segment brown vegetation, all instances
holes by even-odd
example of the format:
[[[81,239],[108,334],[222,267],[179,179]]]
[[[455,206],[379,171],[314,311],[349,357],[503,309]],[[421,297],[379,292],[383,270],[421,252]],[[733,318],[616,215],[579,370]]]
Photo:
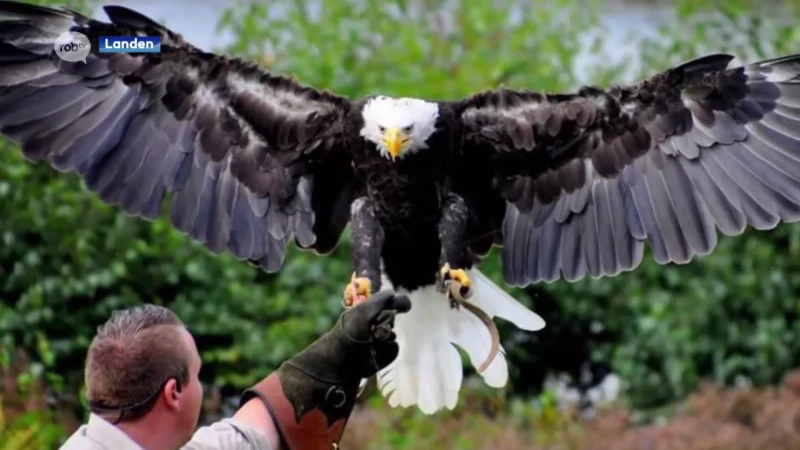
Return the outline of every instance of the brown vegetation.
[[[704,384],[697,394],[692,395],[665,425],[635,426],[631,413],[623,408],[612,408],[601,411],[592,420],[579,420],[574,413],[541,413],[523,421],[506,415],[494,418],[462,413],[429,418],[431,429],[419,431],[417,422],[408,423],[395,412],[384,409],[361,411],[354,416],[345,437],[343,448],[354,450],[378,450],[393,448],[428,448],[484,450],[494,449],[513,450],[738,450],[784,450],[800,448],[800,370],[787,375],[781,386],[758,389],[725,389],[712,384]],[[408,440],[397,446],[401,436]],[[387,439],[387,433],[396,435]]]
[[[2,417],[6,423],[12,423],[26,413],[33,411],[43,411],[48,409],[47,397],[51,390],[43,380],[30,377],[28,383],[20,384],[20,375],[30,372],[30,358],[23,350],[16,350],[10,366],[6,369],[0,368],[0,399],[2,403]],[[72,396],[66,396],[67,401],[62,397],[62,401],[55,410],[51,410],[54,422],[63,429],[71,431],[77,429],[80,424],[80,418],[75,417],[75,405],[78,400]]]

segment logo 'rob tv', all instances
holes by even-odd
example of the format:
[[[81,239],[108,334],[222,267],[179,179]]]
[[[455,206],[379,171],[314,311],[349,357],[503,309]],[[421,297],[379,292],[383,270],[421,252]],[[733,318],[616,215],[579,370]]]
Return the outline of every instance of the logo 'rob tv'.
[[[161,49],[161,36],[101,36],[99,40],[99,53],[160,53]]]

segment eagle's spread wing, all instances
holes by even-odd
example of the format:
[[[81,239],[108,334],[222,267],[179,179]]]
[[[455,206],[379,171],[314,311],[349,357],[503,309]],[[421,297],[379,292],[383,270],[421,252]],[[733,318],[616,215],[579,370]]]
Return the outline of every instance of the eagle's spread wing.
[[[603,89],[585,88],[573,95],[548,95],[504,89],[477,94],[453,105],[466,128],[466,141],[459,165],[453,172],[456,187],[476,209],[469,238],[476,253],[486,252],[492,242],[503,245],[504,276],[510,284],[522,285],[564,277],[569,280],[613,275],[636,268],[642,261],[645,240],[650,242],[654,257],[660,263],[684,263],[713,250],[717,241],[716,228],[728,236],[742,233],[748,224],[757,229],[770,229],[780,223],[800,220],[800,54],[729,69],[732,55],[716,54],[693,60],[634,85]],[[501,211],[505,211],[502,234],[490,235],[503,219]],[[487,166],[493,168],[490,175],[484,175]]]
[[[167,194],[172,192],[171,220],[174,225],[218,254],[228,248],[237,258],[250,260],[270,272],[281,268],[287,242],[294,237],[298,245],[324,253],[333,250],[348,221],[354,181],[341,139],[343,118],[351,104],[346,99],[299,85],[291,79],[275,76],[251,62],[203,52],[149,18],[123,7],[105,7],[112,24],[92,20],[76,13],[11,2],[0,3],[0,134],[20,143],[25,156],[32,161],[46,160],[60,171],[76,171],[99,197],[131,214],[155,219]],[[161,54],[98,54],[99,35],[161,35]],[[78,31],[88,36],[93,46],[86,64],[60,61],[53,51],[55,39],[65,31]]]

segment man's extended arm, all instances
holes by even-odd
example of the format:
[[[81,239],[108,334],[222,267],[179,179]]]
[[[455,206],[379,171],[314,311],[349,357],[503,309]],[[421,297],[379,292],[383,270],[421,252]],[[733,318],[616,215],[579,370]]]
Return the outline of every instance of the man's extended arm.
[[[265,436],[270,449],[277,449],[281,448],[281,440],[272,417],[261,400],[257,398],[253,398],[243,403],[235,414],[233,419],[250,425]]]
[[[231,421],[248,426],[262,433],[274,449],[285,448],[291,450],[330,450],[338,443],[355,404],[360,382],[390,364],[399,352],[393,330],[395,314],[409,311],[411,306],[409,298],[388,292],[381,292],[359,305],[343,313],[335,327],[296,356],[282,364],[280,368],[243,394],[240,407]]]
[[[259,419],[257,415],[251,415],[248,411],[246,420],[239,418],[224,419],[207,426],[201,427],[181,450],[277,450],[281,448],[278,434],[273,425],[271,430],[264,426],[271,424],[271,419],[267,416]],[[252,404],[246,409],[257,408],[264,410],[263,406]],[[238,414],[245,408],[240,408]]]

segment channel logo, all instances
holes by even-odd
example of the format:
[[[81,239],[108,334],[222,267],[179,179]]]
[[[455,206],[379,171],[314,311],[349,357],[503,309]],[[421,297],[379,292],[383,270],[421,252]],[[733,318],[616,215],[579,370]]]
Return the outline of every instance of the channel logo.
[[[99,53],[161,53],[161,38],[158,36],[101,36],[99,39]]]
[[[80,61],[86,63],[86,59],[91,51],[91,44],[87,36],[81,33],[75,32],[65,32],[56,39],[54,45],[54,50],[57,56],[61,59],[68,62],[76,62]]]

